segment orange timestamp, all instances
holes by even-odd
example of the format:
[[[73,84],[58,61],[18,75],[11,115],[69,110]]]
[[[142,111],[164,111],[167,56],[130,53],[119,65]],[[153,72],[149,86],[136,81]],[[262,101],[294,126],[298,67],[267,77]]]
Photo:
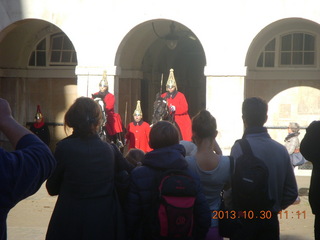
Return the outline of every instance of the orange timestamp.
[[[292,211],[284,210],[286,211],[281,211],[278,213],[279,219],[306,219],[307,215],[305,210],[303,211]]]
[[[239,218],[246,219],[271,219],[273,215],[273,214],[270,210],[252,211],[253,210],[245,211],[239,211],[231,210],[227,211],[219,210],[215,210],[213,211],[212,212],[212,219],[235,219]]]

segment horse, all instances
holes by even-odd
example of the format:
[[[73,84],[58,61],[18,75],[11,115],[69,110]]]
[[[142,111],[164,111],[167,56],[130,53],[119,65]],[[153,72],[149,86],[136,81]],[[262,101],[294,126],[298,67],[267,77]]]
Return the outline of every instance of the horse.
[[[172,114],[165,98],[162,98],[160,94],[158,92],[156,98],[156,99],[153,106],[154,106],[154,112],[152,117],[152,121],[150,127],[151,127],[156,123],[160,121],[168,121],[170,122],[177,127],[178,131],[179,131],[180,139],[182,139],[182,137],[180,129],[177,123],[175,122],[174,117],[174,111]]]
[[[102,114],[102,121],[99,132],[99,135],[102,140],[110,143],[114,143],[118,148],[122,153],[124,149],[124,132],[118,133],[117,134],[112,136],[108,134],[108,132],[106,128],[107,120],[108,115],[107,114],[105,110],[105,104],[103,100],[100,98],[98,97],[93,100],[96,101],[100,107]]]
[[[157,122],[159,121],[166,120],[172,123],[174,122],[173,116],[170,114],[170,110],[166,100],[159,95],[161,94],[157,94],[157,96],[153,106],[154,107],[154,111],[152,121],[151,127]]]
[[[107,115],[105,111],[104,104],[103,100],[100,98],[95,98],[94,101],[97,102],[100,107],[100,109],[102,113],[102,122],[99,129],[99,133],[98,133],[100,138],[104,141],[107,141],[107,133],[105,125],[106,125],[107,119]]]

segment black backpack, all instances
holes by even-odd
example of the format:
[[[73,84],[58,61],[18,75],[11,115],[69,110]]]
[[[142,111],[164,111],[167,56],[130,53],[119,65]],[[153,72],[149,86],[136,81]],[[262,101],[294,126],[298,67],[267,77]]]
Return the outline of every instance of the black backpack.
[[[240,157],[236,159],[235,164],[234,174],[232,176],[232,199],[235,210],[248,211],[253,211],[270,210],[274,203],[269,196],[268,189],[268,184],[269,172],[267,167],[265,163],[260,159],[253,155],[253,153],[249,143],[246,139],[241,139],[236,141],[240,144],[243,153]]]

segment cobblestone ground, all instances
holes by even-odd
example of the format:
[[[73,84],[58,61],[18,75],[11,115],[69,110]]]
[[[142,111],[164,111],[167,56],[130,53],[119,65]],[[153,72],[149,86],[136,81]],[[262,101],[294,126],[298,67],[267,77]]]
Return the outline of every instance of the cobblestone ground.
[[[43,185],[42,188],[34,195],[22,201],[14,208],[10,212],[8,218],[8,240],[44,240],[48,223],[56,201],[56,197],[50,197],[47,193]],[[281,240],[314,240],[313,227],[314,216],[312,215],[308,200],[308,190],[310,179],[308,176],[297,176],[299,191],[301,200],[300,204],[291,206],[282,213],[282,217],[280,220],[280,226]]]

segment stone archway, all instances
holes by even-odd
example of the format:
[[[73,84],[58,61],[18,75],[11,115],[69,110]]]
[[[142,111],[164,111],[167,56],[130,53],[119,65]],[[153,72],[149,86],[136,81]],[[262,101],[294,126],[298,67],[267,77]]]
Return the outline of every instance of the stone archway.
[[[53,64],[49,56],[50,43],[54,36],[61,34],[64,38],[68,38],[61,29],[46,21],[35,19],[29,19],[16,22],[0,32],[0,93],[1,97],[7,99],[11,106],[14,117],[22,124],[27,127],[33,122],[37,107],[39,105],[46,121],[49,125],[51,140],[50,148],[53,150],[57,142],[66,136],[62,127],[64,114],[67,109],[73,102],[77,95],[77,83],[75,73],[75,68],[76,62],[72,65],[68,65],[61,62],[58,64]],[[41,64],[30,64],[30,58],[35,55],[42,59]]]
[[[153,110],[153,103],[155,99],[156,93],[160,91],[161,76],[163,73],[163,85],[162,92],[164,92],[170,68],[175,69],[175,76],[178,86],[178,90],[184,93],[189,104],[189,113],[192,117],[201,109],[206,108],[206,83],[204,73],[204,67],[206,63],[204,51],[200,42],[192,31],[180,23],[174,21],[176,32],[179,37],[178,44],[174,50],[169,49],[165,44],[164,39],[158,38],[168,34],[172,21],[164,19],[158,19],[142,23],[131,30],[123,40],[119,47],[115,62],[117,68],[119,88],[119,112],[127,125],[132,119],[132,114],[136,105],[136,100],[141,100],[141,105],[145,120],[150,122]]]

